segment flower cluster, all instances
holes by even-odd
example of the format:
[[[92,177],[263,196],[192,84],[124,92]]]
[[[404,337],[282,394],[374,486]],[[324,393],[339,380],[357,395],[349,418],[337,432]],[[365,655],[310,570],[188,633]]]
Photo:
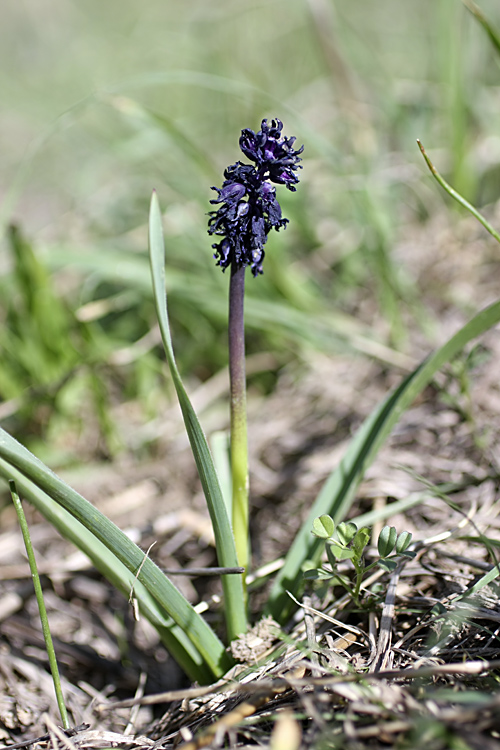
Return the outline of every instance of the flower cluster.
[[[224,270],[231,265],[235,268],[250,266],[254,276],[261,274],[267,236],[272,228],[278,230],[287,224],[288,220],[282,217],[281,208],[276,196],[276,190],[271,183],[281,184],[294,191],[299,180],[295,172],[302,167],[298,164],[303,147],[294,151],[295,138],[282,137],[283,124],[279,119],[272,120],[270,125],[265,118],[258,133],[248,129],[243,130],[239,141],[240,149],[254,164],[244,164],[239,161],[224,170],[225,179],[221,188],[212,187],[218,194],[216,199],[211,200],[211,204],[221,204],[218,210],[209,212],[209,233],[224,237],[220,242],[212,245],[218,265]]]

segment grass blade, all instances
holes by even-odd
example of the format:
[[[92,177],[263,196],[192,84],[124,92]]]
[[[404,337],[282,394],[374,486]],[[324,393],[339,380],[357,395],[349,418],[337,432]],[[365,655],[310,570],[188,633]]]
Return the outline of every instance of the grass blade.
[[[449,341],[423,361],[372,413],[365,421],[356,434],[339,466],[335,469],[325,483],[295,539],[285,559],[285,564],[278,575],[270,595],[267,611],[279,622],[285,622],[294,606],[287,594],[288,589],[297,596],[302,581],[301,566],[306,559],[316,560],[321,550],[321,541],[312,537],[311,531],[314,519],[324,514],[330,514],[335,522],[342,521],[352,503],[356,489],[380,448],[403,413],[428,384],[439,369],[459,353],[469,341],[482,334],[500,321],[500,301],[497,301],[479,313],[452,337]]]
[[[430,171],[442,188],[455,200],[472,214],[499,243],[500,241],[500,235],[478,211],[475,207],[471,204],[459,193],[447,183],[437,170],[427,154],[421,142],[417,138],[417,143]]]
[[[195,412],[183,385],[175,360],[169,325],[165,287],[165,250],[160,209],[155,191],[151,203],[149,228],[151,268],[155,301],[160,328],[170,370],[179,401],[188,435],[205,496],[214,532],[218,562],[219,566],[230,568],[238,567],[234,538],[226,507],[207,441]],[[236,575],[224,575],[222,579],[225,601],[226,622],[229,640],[246,631],[245,600],[241,573]]]
[[[464,600],[477,594],[480,590],[486,586],[490,585],[495,579],[499,577],[500,573],[499,567],[495,566],[489,571],[485,574],[475,583],[470,587],[462,594],[452,600],[454,602]]]
[[[489,37],[497,53],[500,53],[500,36],[493,26],[490,23],[482,11],[473,0],[463,0],[464,4],[470,12],[474,15],[485,30]]]
[[[17,491],[15,481],[9,480],[9,486],[13,502],[18,518],[27,554],[40,616],[43,634],[58,706],[64,729],[70,729],[70,724],[62,690],[58,666],[52,638],[39,575],[29,529],[20,498]]]
[[[144,585],[137,580],[135,575],[124,566],[111,551],[59,504],[12,466],[0,459],[0,475],[6,479],[13,478],[24,497],[67,539],[85,553],[104,577],[128,598],[132,589],[140,611],[157,630],[163,643],[171,654],[175,654],[176,661],[189,677],[202,683],[208,683],[213,677],[213,673],[205,664],[200,654],[184,632],[177,626],[160,605],[148,592]]]
[[[214,676],[219,677],[231,666],[231,661],[223,645],[209,626],[159,568],[113,523],[95,507],[62,480],[25,448],[0,427],[0,456],[7,466],[3,466],[1,473],[8,478],[15,478],[22,490],[25,491],[18,479],[9,473],[9,468],[13,467],[64,508],[97,538],[138,580],[185,634]],[[171,655],[176,656],[174,650]]]

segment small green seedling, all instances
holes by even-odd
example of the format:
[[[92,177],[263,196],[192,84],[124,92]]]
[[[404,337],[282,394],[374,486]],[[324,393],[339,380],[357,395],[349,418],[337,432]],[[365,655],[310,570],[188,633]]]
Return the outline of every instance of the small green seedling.
[[[354,522],[342,522],[336,525],[330,515],[322,515],[314,520],[312,534],[324,541],[329,567],[312,568],[304,571],[305,580],[330,580],[342,586],[352,598],[357,606],[361,606],[361,586],[367,572],[378,566],[391,573],[396,568],[399,557],[413,558],[416,553],[408,549],[412,539],[412,534],[405,530],[398,535],[395,527],[385,526],[380,533],[377,543],[379,558],[367,565],[364,559],[364,553],[372,535],[368,527],[358,528]],[[354,569],[354,578],[348,574],[340,573],[338,569],[338,563],[345,560],[350,560]]]

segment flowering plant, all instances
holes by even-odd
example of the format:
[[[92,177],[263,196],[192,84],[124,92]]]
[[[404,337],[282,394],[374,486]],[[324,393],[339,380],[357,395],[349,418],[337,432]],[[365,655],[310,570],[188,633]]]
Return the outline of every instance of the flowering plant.
[[[248,521],[248,492],[249,488],[247,446],[244,322],[244,279],[246,266],[250,266],[254,278],[263,272],[264,249],[270,229],[286,228],[288,221],[282,214],[273,183],[285,185],[293,193],[299,180],[296,174],[304,147],[294,150],[295,139],[282,136],[283,123],[278,119],[272,120],[270,126],[265,118],[258,133],[248,129],[242,130],[239,144],[242,151],[254,164],[250,166],[239,161],[225,169],[222,188],[213,187],[219,196],[210,203],[222,205],[209,213],[209,233],[224,237],[221,241],[212,245],[218,265],[224,270],[229,267],[231,271],[229,298],[229,318],[228,323],[231,412],[232,519],[238,561],[246,570],[249,562]]]
[[[170,331],[165,291],[165,251],[161,213],[156,193],[152,197],[149,220],[149,243],[153,290],[158,319],[167,358],[211,518],[222,577],[227,642],[245,631],[248,623],[244,577],[249,564],[248,526],[248,471],[246,427],[245,360],[243,314],[245,268],[250,265],[254,277],[261,274],[268,233],[286,227],[273,185],[282,185],[294,192],[303,149],[294,149],[295,139],[283,136],[281,120],[263,120],[260,131],[242,130],[240,149],[253,164],[236,163],[226,169],[224,182],[212,204],[219,207],[210,212],[209,233],[221,238],[214,246],[215,258],[223,270],[230,267],[229,316],[229,358],[231,385],[231,464],[234,499],[228,513],[208,443],[186,391],[176,364]],[[232,664],[226,644],[156,565],[123,531],[0,427],[0,476],[14,482],[19,494],[30,501],[56,528],[88,555],[96,567],[128,597],[136,601],[138,610],[154,625],[166,647],[191,679],[206,682],[223,675]],[[341,525],[351,506],[357,488],[371,462],[403,412],[434,377],[435,372],[463,350],[467,343],[500,321],[500,300],[476,315],[444,345],[428,357],[379,404],[355,434],[341,462],[333,468],[285,556],[269,594],[265,613],[284,626],[304,583],[303,568],[307,560],[317,567],[326,544],[330,554],[331,572],[342,582],[331,564],[344,557],[357,562],[355,590],[365,571],[362,554],[367,537],[365,517],[359,531],[354,529],[354,521]],[[388,526],[378,548],[387,569],[394,544],[398,555],[405,555],[408,536],[395,538],[395,532]],[[411,498],[391,504],[377,514],[378,520],[392,516],[395,504],[400,512],[416,502]],[[331,517],[322,530],[314,519],[327,515]]]

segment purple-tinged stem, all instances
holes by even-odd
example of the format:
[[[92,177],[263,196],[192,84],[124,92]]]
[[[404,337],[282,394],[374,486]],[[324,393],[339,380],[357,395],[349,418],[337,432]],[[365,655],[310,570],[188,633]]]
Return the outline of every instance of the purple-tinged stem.
[[[232,502],[232,520],[238,563],[247,570],[249,561],[249,532],[248,528],[249,512],[248,496],[249,492],[246,400],[244,313],[245,267],[235,268],[234,263],[231,268],[229,299],[229,364],[230,386],[231,436]]]

